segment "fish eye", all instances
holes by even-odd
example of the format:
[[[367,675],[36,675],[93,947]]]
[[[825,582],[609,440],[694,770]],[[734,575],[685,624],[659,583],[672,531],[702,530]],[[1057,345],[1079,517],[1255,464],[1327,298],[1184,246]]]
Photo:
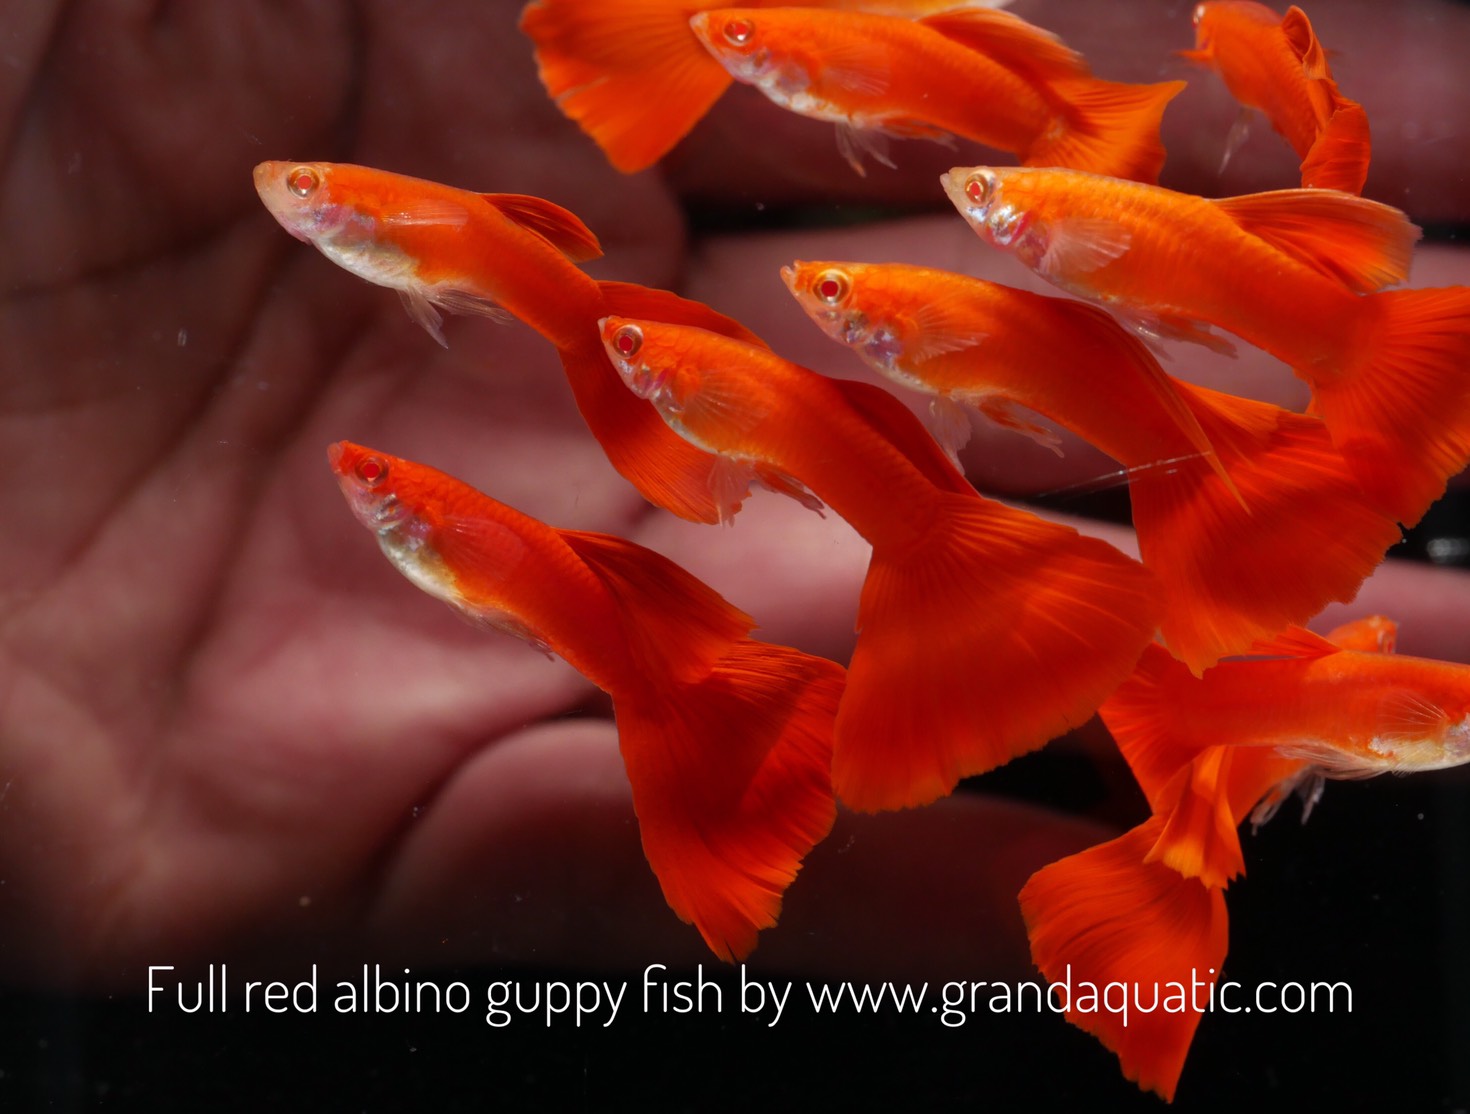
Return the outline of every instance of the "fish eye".
[[[315,168],[308,166],[299,166],[291,169],[286,176],[286,184],[291,193],[300,198],[305,198],[311,195],[319,186],[321,182],[321,176]]]
[[[376,486],[386,478],[388,473],[387,463],[377,456],[366,456],[357,463],[355,470],[357,476],[363,483],[369,486]]]
[[[625,325],[618,328],[611,338],[612,346],[622,358],[630,358],[638,352],[643,342],[643,335],[640,329],[634,325]]]
[[[845,274],[841,270],[832,269],[823,272],[817,276],[813,286],[814,293],[825,304],[835,306],[845,301],[850,291],[850,284]]]
[[[1200,2],[1194,9],[1192,15],[1192,21],[1195,26],[1199,25],[1204,17],[1206,5]]]
[[[734,46],[743,46],[750,42],[755,32],[754,24],[749,20],[741,18],[727,20],[722,29],[723,36],[728,43]]]
[[[995,192],[995,180],[993,175],[987,171],[979,171],[969,176],[964,186],[964,194],[971,203],[983,207],[987,205],[993,200]]]

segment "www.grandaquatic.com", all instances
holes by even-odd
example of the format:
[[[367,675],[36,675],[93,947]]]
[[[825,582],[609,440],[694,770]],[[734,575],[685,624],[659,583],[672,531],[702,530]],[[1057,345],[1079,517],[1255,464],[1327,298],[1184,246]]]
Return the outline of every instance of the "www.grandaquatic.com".
[[[608,1026],[629,1015],[691,1015],[732,1012],[775,1026],[794,1009],[821,1015],[907,1014],[936,1016],[942,1025],[954,1029],[978,1014],[1063,1013],[1118,1015],[1125,1026],[1141,1015],[1195,1012],[1281,1014],[1353,1012],[1353,992],[1346,982],[1262,982],[1250,987],[1233,980],[1216,980],[1216,970],[1191,971],[1188,981],[1113,981],[1100,983],[1074,977],[1070,965],[1058,982],[947,981],[943,983],[770,981],[753,976],[743,965],[710,978],[702,965],[687,973],[652,963],[637,978],[610,981],[509,979],[488,981],[475,989],[462,980],[425,979],[409,971],[364,965],[359,978],[319,983],[315,964],[300,982],[236,980],[224,964],[210,967],[205,979],[175,977],[171,966],[149,967],[148,1010],[175,1008],[182,1012],[480,1014],[487,1025],[499,1029],[523,1019],[547,1025]]]

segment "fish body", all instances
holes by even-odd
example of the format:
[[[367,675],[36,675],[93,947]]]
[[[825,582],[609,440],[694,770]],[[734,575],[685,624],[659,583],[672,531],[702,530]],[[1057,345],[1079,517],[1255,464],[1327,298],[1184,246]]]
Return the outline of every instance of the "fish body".
[[[1281,359],[1313,387],[1313,406],[1370,498],[1404,525],[1413,525],[1470,457],[1470,286],[1394,291],[1381,289],[1406,279],[1418,229],[1397,209],[1333,190],[1288,190],[1211,200],[1152,186],[1059,169],[958,167],[943,176],[946,193],[983,240],[1008,251],[1042,277],[1075,295],[1104,305],[1152,336],[1219,344],[1208,328],[1217,325]]]
[[[343,441],[329,448],[330,464],[357,519],[373,532],[387,558],[414,584],[475,622],[520,637],[562,658],[610,694],[646,855],[674,912],[695,925],[713,951],[724,959],[742,959],[754,947],[758,931],[775,923],[783,895],[807,851],[826,834],[836,814],[829,773],[833,724],[844,675],[839,665],[791,649],[750,640],[751,619],[666,558],[614,536],[551,528],[434,469]]]
[[[1372,145],[1367,117],[1361,106],[1341,94],[1330,72],[1327,56],[1303,10],[1292,5],[1284,16],[1253,0],[1213,0],[1195,7],[1196,46],[1181,55],[1217,70],[1237,102],[1264,113],[1275,131],[1288,142],[1302,161],[1302,186],[1361,193],[1368,169]]]
[[[315,246],[337,265],[371,282],[398,290],[409,314],[446,347],[438,310],[518,317],[544,334],[564,332],[579,315],[597,310],[596,283],[574,264],[602,254],[596,237],[574,214],[546,200],[525,195],[476,193],[425,180],[352,164],[263,162],[254,171],[256,189],[267,208],[292,235]],[[496,270],[486,260],[514,260]]]
[[[1141,557],[1159,582],[1165,605],[1160,631],[1169,648],[1196,673],[1293,623],[1304,622],[1332,600],[1349,600],[1400,534],[1392,518],[1371,507],[1319,420],[1180,383],[1167,375],[1144,344],[1100,308],[1075,300],[1048,297],[949,272],[907,265],[812,261],[782,269],[788,289],[824,331],[895,382],[932,394],[941,432],[970,426],[942,409],[963,403],[1022,433],[1037,430],[1015,407],[1039,412],[1079,435],[1126,466]]]
[[[1154,181],[1164,158],[1157,131],[1164,107],[1184,86],[1180,81],[1152,86],[1125,86],[1093,79],[1081,57],[1047,33],[1003,11],[958,11],[913,20],[862,12],[793,8],[723,8],[697,12],[690,21],[696,35],[737,81],[753,85],[775,103],[800,114],[837,123],[840,148],[859,174],[865,151],[891,167],[881,140],[886,136],[940,138],[956,134],[1013,154],[1026,165],[1062,165]]]
[[[804,309],[829,337],[847,346],[885,377],[935,396],[975,406],[995,421],[1033,432],[1009,407],[1010,403],[1050,417],[1130,468],[1193,454],[1213,459],[1211,444],[1174,384],[1142,346],[1100,309],[1078,301],[1044,296],[942,270],[909,265],[803,260],[782,270],[783,280]]]
[[[1162,649],[1151,645],[1142,656],[1136,673],[1101,710],[1149,801],[1151,817],[1118,838],[1050,864],[1031,877],[1018,895],[1035,963],[1049,979],[1165,986],[1213,987],[1228,951],[1228,919],[1223,889],[1246,869],[1236,828],[1247,815],[1263,823],[1288,792],[1304,789],[1309,810],[1321,787],[1310,756],[1281,753],[1270,745],[1235,745],[1243,716],[1234,716],[1207,732],[1214,743],[1197,749],[1156,730],[1158,714],[1136,715],[1142,704],[1158,709],[1176,696],[1201,693],[1230,662],[1195,679]],[[1196,997],[1184,997],[1175,1008],[1122,1017],[1106,1011],[1069,1009],[1068,1020],[1096,1037],[1117,1055],[1125,1077],[1171,1101],[1202,1015]],[[1364,676],[1384,667],[1389,675],[1438,688],[1446,673],[1389,665],[1396,626],[1379,615],[1336,628],[1326,639],[1297,630],[1263,650],[1277,654],[1259,663],[1271,671],[1284,662],[1327,659],[1341,652],[1338,668]],[[1270,685],[1260,692],[1236,690],[1232,697],[1250,707],[1256,721],[1272,722],[1281,703],[1300,703],[1299,717],[1315,701],[1310,697],[1281,699],[1282,691]],[[1314,731],[1336,715],[1329,706],[1318,706]]]
[[[255,184],[263,202],[284,228],[354,274],[398,291],[411,317],[446,347],[439,311],[519,318],[555,345],[582,415],[614,467],[652,503],[693,521],[714,522],[719,516],[706,484],[712,460],[670,431],[656,415],[628,393],[604,353],[595,322],[607,313],[626,313],[693,324],[760,343],[749,330],[700,303],[636,284],[593,280],[575,264],[599,253],[596,238],[574,214],[541,199],[523,195],[481,194],[373,168],[345,164],[266,162],[255,168]]]
[[[717,0],[532,0],[523,10],[520,28],[532,40],[541,81],[559,108],[597,142],[615,168],[630,174],[654,164],[676,145],[720,97],[734,79],[702,46],[689,24],[693,14],[719,6]],[[804,7],[865,11],[905,18],[916,18],[954,9],[1002,7],[1005,0],[815,0]],[[765,8],[783,6],[781,0],[747,6]]]
[[[1385,772],[1405,773],[1448,768],[1470,761],[1470,665],[1345,648],[1312,633],[1296,628],[1256,647],[1255,656],[1224,662],[1194,678],[1165,655],[1146,654],[1137,673],[1115,693],[1101,714],[1127,753],[1186,755],[1216,745],[1271,748],[1284,757],[1308,761],[1332,777],[1363,777]]]
[[[1104,543],[979,496],[909,411],[880,387],[822,377],[760,348],[698,329],[611,317],[601,324],[608,352],[633,392],[650,401],[672,426],[737,471],[765,468],[806,489],[852,525],[874,548],[859,605],[858,634],[835,732],[832,784],[844,801],[860,810],[922,805],[952,790],[960,777],[995,767],[1082,722],[1130,667],[1157,624],[1158,605],[1149,573]]]

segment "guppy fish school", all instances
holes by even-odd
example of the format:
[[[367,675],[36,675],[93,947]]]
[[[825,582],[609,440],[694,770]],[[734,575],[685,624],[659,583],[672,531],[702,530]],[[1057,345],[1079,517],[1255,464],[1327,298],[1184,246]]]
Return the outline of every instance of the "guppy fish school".
[[[345,439],[327,445],[327,461],[352,514],[402,576],[467,619],[561,658],[608,697],[644,855],[669,907],[722,961],[742,963],[780,916],[785,893],[839,815],[919,808],[1099,717],[1146,799],[1150,814],[1126,832],[1039,868],[1017,895],[1033,962],[1052,986],[1075,969],[1091,987],[1183,987],[1205,970],[1212,988],[1230,949],[1226,886],[1246,872],[1236,828],[1297,792],[1311,809],[1324,778],[1447,768],[1467,760],[1470,667],[1398,653],[1395,618],[1369,613],[1318,635],[1326,606],[1348,602],[1470,461],[1470,285],[1405,287],[1423,230],[1399,208],[1359,195],[1371,149],[1361,107],[1339,95],[1306,18],[1249,5],[1199,5],[1195,60],[1215,66],[1243,105],[1260,99],[1232,79],[1232,35],[1298,54],[1273,79],[1282,95],[1332,110],[1299,138],[1301,184],[1221,197],[1159,185],[1162,111],[1186,83],[1105,84],[1052,32],[990,9],[880,15],[837,8],[696,14],[670,3],[658,20],[710,79],[705,105],[732,79],[767,87],[749,68],[781,54],[785,31],[826,43],[812,82],[832,78],[854,37],[894,44],[855,100],[831,89],[841,151],[865,175],[853,143],[893,168],[877,138],[953,133],[1015,155],[1021,166],[955,165],[939,180],[965,226],[1068,297],[1033,297],[932,269],[823,260],[772,267],[815,324],[891,381],[931,392],[932,429],[888,389],[796,364],[716,305],[582,270],[604,250],[595,230],[554,200],[520,193],[486,193],[360,163],[265,160],[253,172],[260,199],[284,230],[363,280],[397,291],[411,318],[448,351],[441,313],[517,318],[554,346],[577,409],[614,470],[648,502],[689,523],[730,525],[758,487],[839,518],[871,547],[845,663],[752,636],[779,606],[744,608],[661,553],[628,537],[544,521],[433,465]],[[1052,419],[1124,466],[1138,553],[984,494],[963,469],[970,410],[1049,445],[1055,436],[1010,412],[1012,404]],[[601,46],[644,34],[628,6],[533,0],[522,16],[546,90],[621,171],[634,172],[667,148],[628,150],[598,122],[645,123],[644,96],[625,104]],[[693,1014],[723,1006],[717,983],[665,979],[656,964],[637,982],[493,983],[486,1021],[503,1027],[519,1016],[609,1024],[636,992],[644,1013]],[[1140,1030],[1120,1010],[1065,1006],[1066,1018],[1116,1054],[1124,1077],[1171,1101],[1204,1009],[1193,996]],[[1304,412],[1173,379],[1149,344],[1185,342],[1233,356],[1231,335],[1288,368],[1312,392]],[[995,104],[975,81],[1002,61],[1014,96],[1006,134],[927,114],[936,102]],[[380,1009],[385,986],[365,983],[338,1010]],[[1076,376],[1106,351],[1106,374]],[[644,88],[656,88],[667,69],[651,63]]]

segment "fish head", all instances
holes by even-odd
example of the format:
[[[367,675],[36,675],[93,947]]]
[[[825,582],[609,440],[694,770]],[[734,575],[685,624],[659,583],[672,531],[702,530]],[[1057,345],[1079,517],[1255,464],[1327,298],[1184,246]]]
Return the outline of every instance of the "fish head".
[[[415,287],[418,260],[398,245],[386,225],[390,213],[401,212],[402,201],[387,194],[385,186],[397,177],[346,164],[270,161],[259,164],[254,171],[255,187],[265,206],[288,233],[320,250],[330,261],[367,281],[403,291]]]
[[[1010,248],[1023,235],[1029,222],[1027,212],[1006,200],[1004,188],[1007,171],[1003,169],[980,166],[967,168],[953,168],[940,178],[946,193],[960,213],[982,238],[1000,248]]]
[[[894,379],[903,376],[905,360],[920,353],[924,340],[920,318],[928,297],[918,281],[924,270],[900,265],[826,261],[800,262],[781,270],[783,279],[804,310],[835,341],[848,347],[876,370]]]
[[[341,441],[328,446],[328,459],[342,492],[355,516],[366,527],[376,533],[398,529],[409,519],[414,517],[414,505],[400,497],[399,489],[403,481],[398,472],[406,470],[407,462],[347,441]]]
[[[612,316],[601,318],[598,324],[606,353],[625,384],[635,395],[649,401],[665,416],[679,413],[681,408],[674,394],[676,378],[675,366],[665,348],[644,343],[651,323]]]
[[[435,470],[343,440],[328,447],[329,463],[352,512],[359,522],[373,532],[384,555],[406,578],[431,595],[453,604],[459,597],[455,578],[435,548],[435,539],[441,522],[449,512],[441,491],[447,478]]]
[[[1266,5],[1248,0],[1204,0],[1193,7],[1191,18],[1196,31],[1196,49],[1203,49],[1209,47],[1213,38],[1222,32],[1252,27],[1275,29],[1282,24],[1282,16]]]
[[[1036,180],[1028,168],[953,168],[940,178],[946,194],[975,232],[994,247],[1011,252],[1024,264],[1055,283],[1077,292],[1048,260],[1054,228],[1043,216],[1044,198],[1028,188]]]
[[[1213,59],[1214,42],[1224,5],[1210,2],[1196,3],[1191,15],[1192,23],[1195,30],[1195,47],[1193,51],[1182,52],[1185,56],[1201,62],[1209,62]]]
[[[263,204],[287,232],[306,243],[320,245],[360,217],[357,209],[337,196],[332,184],[333,168],[330,164],[281,161],[265,161],[253,168],[254,184]]]
[[[862,266],[858,264],[823,261],[798,261],[781,269],[781,276],[788,289],[808,316],[833,340],[849,347],[860,348],[868,339],[870,331],[869,315],[858,301],[858,279]]]
[[[791,15],[767,9],[727,8],[701,11],[691,15],[690,25],[696,37],[735,80],[760,87],[768,96],[782,104],[806,90],[812,83],[813,66],[788,40],[790,31],[782,17]]]

